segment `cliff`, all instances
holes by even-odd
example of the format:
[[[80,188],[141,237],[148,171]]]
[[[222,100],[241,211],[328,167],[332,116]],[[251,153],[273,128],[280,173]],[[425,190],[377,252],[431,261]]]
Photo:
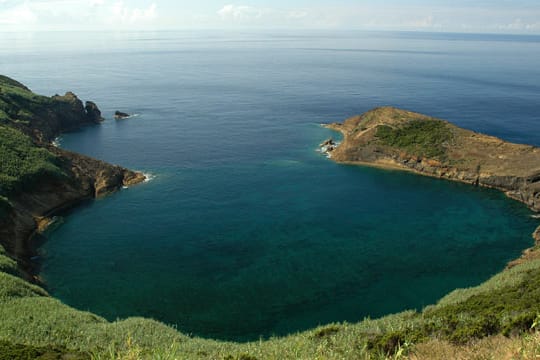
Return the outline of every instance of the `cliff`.
[[[50,97],[35,94],[22,84],[5,76],[0,77],[0,242],[11,256],[16,259],[27,278],[36,268],[30,260],[35,254],[32,235],[41,230],[48,221],[49,217],[60,211],[73,206],[82,201],[106,195],[119,189],[123,186],[139,183],[145,179],[142,174],[114,165],[52,146],[51,141],[63,132],[74,130],[83,126],[101,123],[103,119],[97,106],[92,102],[83,103],[75,94],[69,92],[62,96],[57,95]]]
[[[474,185],[495,188],[505,192],[508,196],[526,204],[535,211],[540,211],[540,148],[533,146],[509,143],[497,138],[457,127],[449,122],[412,112],[389,107],[382,107],[348,119],[342,124],[336,123],[328,125],[329,128],[339,131],[343,134],[343,142],[331,151],[331,158],[337,162],[388,167],[411,171],[419,174],[468,183]]]

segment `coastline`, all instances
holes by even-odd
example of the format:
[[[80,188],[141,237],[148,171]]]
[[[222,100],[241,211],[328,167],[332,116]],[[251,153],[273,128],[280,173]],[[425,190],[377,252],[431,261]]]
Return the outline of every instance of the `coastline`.
[[[84,204],[92,201],[96,199],[108,196],[127,187],[149,181],[149,178],[141,172],[135,172],[106,163],[101,161],[86,157],[86,160],[97,164],[105,169],[116,168],[128,174],[128,176],[123,176],[119,182],[114,174],[109,178],[105,176],[102,180],[96,175],[96,183],[112,181],[112,185],[108,184],[106,191],[100,191],[96,186],[96,192],[90,193],[85,191],[81,192],[70,192],[78,195],[65,199],[58,197],[58,202],[51,202],[49,207],[37,210],[23,203],[27,201],[23,199],[20,208],[21,212],[26,213],[32,217],[33,223],[26,229],[27,237],[21,236],[15,238],[16,245],[15,246],[17,250],[15,255],[24,277],[41,286],[45,285],[39,275],[41,265],[39,261],[39,255],[38,250],[45,239],[43,234],[55,223],[54,218],[58,216],[64,216]],[[15,217],[21,221],[14,220],[12,225],[16,228],[23,228],[27,222],[20,217]],[[42,194],[37,194],[35,198],[40,198]],[[76,154],[76,156],[85,157],[84,155]],[[128,179],[129,176],[134,176],[134,179]]]
[[[9,153],[4,155],[3,162],[20,164],[15,169],[21,168],[38,169],[31,172],[18,174],[14,169],[10,175],[2,174],[6,178],[12,178],[13,183],[0,184],[3,196],[9,205],[0,219],[0,243],[11,257],[17,261],[21,276],[34,283],[41,283],[38,276],[40,263],[36,261],[40,237],[50,224],[52,218],[79,206],[86,201],[106,196],[120,190],[124,187],[144,182],[149,179],[141,172],[137,172],[80,154],[59,148],[58,140],[61,134],[87,126],[100,124],[104,120],[99,109],[95,103],[88,101],[84,104],[74,93],[68,92],[62,96],[57,95],[49,97],[36,94],[22,84],[4,76],[0,76],[0,98],[6,105],[11,103],[11,96],[15,96],[19,99],[16,107],[5,106],[2,110],[6,116],[0,123],[3,141],[12,144],[14,138],[22,144],[25,152],[39,155],[28,156],[29,160]],[[24,122],[19,120],[19,107],[26,110]],[[2,189],[2,185],[6,185],[6,190]]]

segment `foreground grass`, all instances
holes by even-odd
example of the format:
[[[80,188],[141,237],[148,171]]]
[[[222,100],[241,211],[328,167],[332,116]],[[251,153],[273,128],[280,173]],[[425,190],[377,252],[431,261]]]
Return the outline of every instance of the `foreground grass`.
[[[407,358],[414,360],[446,360],[450,359],[457,360],[471,359],[486,360],[490,359],[497,360],[523,360],[536,359],[540,358],[540,332],[536,329],[530,329],[532,330],[516,337],[507,337],[500,335],[487,337],[480,340],[474,341],[466,345],[453,344],[447,341],[436,340],[432,340],[416,345]]]
[[[478,287],[454,291],[434,305],[428,307],[421,312],[408,311],[374,320],[368,319],[355,324],[332,324],[285,337],[240,344],[189,337],[178,332],[173,328],[149,319],[131,318],[111,323],[96,315],[71,308],[51,297],[40,287],[32,285],[16,276],[16,265],[0,247],[0,341],[6,350],[35,353],[40,351],[46,354],[69,353],[75,356],[97,359],[256,359],[375,359],[391,357],[415,356],[420,359],[430,344],[447,344],[445,348],[467,349],[462,345],[495,336],[519,336],[512,341],[514,345],[523,340],[522,334],[527,334],[540,311],[540,261],[531,261],[502,272]]]

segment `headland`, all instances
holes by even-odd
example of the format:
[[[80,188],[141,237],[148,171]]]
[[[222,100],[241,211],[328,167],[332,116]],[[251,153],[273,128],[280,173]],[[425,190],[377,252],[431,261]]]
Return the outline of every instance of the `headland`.
[[[343,136],[343,140],[339,146],[324,147],[331,159],[339,163],[380,167],[389,169],[409,171],[422,175],[466,183],[473,185],[497,189],[504,192],[507,196],[526,204],[534,212],[540,212],[540,148],[534,146],[511,143],[498,138],[461,128],[446,121],[421,114],[391,107],[380,107],[346,120],[342,123],[333,123],[324,126],[340,132]],[[532,234],[536,242],[540,242],[540,227]],[[532,256],[529,250],[527,256]]]
[[[36,256],[35,241],[34,237],[44,230],[51,217],[86,200],[101,197],[118,190],[123,186],[135,184],[146,180],[143,174],[53,146],[53,140],[62,133],[76,130],[84,126],[96,125],[104,120],[98,107],[91,100],[84,103],[71,91],[62,96],[58,95],[50,97],[38,95],[19,82],[4,76],[0,76],[0,145],[2,150],[0,168],[0,208],[2,212],[0,219],[0,244],[16,259],[27,280],[37,281],[37,263],[30,260]]]

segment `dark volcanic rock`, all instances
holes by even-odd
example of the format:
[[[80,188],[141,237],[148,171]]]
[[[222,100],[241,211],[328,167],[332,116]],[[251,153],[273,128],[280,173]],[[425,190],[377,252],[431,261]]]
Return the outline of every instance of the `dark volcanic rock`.
[[[120,111],[115,111],[115,113],[114,115],[115,119],[119,120],[120,119],[125,119],[131,116],[130,115],[130,114],[125,113]]]
[[[334,146],[335,144],[334,140],[331,138],[330,138],[326,140],[320,144],[320,147],[329,146]]]
[[[87,118],[89,122],[98,123],[99,123],[105,120],[104,119],[101,115],[101,112],[95,103],[91,101],[86,101],[85,108]]]

